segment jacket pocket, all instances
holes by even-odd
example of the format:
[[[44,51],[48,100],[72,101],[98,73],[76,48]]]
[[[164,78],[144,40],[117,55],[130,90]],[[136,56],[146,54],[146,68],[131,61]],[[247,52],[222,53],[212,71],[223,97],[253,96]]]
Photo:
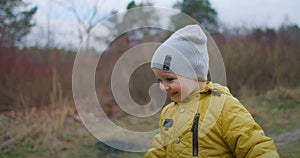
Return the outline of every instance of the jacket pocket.
[[[198,126],[200,115],[201,114],[196,114],[194,118],[194,119],[191,131],[192,131],[193,135],[192,140],[192,155],[194,156],[198,156],[198,151],[199,153],[198,148]]]

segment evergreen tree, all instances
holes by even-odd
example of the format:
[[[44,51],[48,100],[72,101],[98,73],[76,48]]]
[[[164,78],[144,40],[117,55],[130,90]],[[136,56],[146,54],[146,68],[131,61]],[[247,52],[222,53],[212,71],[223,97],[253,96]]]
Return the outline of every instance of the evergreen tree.
[[[210,3],[209,0],[184,0],[181,2],[177,2],[174,6],[174,8],[176,8],[180,10],[184,13],[190,16],[200,23],[209,31],[216,31],[218,28],[217,16],[217,12],[212,8]],[[177,25],[181,25],[179,21],[183,21],[177,19],[181,17],[174,17],[172,21],[176,24],[177,23]],[[177,28],[183,26],[176,26]],[[176,21],[174,20],[178,20],[178,22],[174,22]]]
[[[34,23],[32,23],[32,18],[35,13],[36,13],[38,7],[34,7],[28,10],[22,10],[29,4],[27,4],[21,0],[0,0],[0,47],[4,47],[8,48],[15,47],[22,39],[25,36],[29,33],[32,26],[34,26]]]

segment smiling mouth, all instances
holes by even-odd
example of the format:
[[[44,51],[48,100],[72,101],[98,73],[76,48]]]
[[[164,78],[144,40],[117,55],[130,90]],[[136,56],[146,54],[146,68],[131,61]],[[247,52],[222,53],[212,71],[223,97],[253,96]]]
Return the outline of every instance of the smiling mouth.
[[[169,95],[171,98],[175,96],[175,95],[179,93],[177,92],[173,92],[175,93],[169,93]]]

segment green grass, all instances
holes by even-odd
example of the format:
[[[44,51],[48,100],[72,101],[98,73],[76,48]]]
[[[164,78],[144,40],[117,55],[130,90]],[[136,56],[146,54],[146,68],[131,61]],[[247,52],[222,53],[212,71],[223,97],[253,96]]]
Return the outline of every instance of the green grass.
[[[14,157],[17,158],[26,157],[24,156],[28,155],[32,153],[32,149],[33,143],[29,140],[25,140],[27,141],[22,142],[16,146],[9,146],[4,148],[0,150],[0,157],[6,158],[10,158]],[[12,149],[13,148],[15,149]]]
[[[146,153],[142,152],[127,152],[116,149],[108,146],[97,139],[91,134],[86,130],[82,123],[76,122],[71,123],[64,126],[63,134],[57,138],[62,145],[56,149],[52,147],[56,145],[51,143],[51,138],[49,142],[41,141],[41,137],[26,137],[21,141],[17,143],[6,146],[0,149],[0,158],[24,158],[28,157],[33,158],[48,158],[52,157],[59,158],[112,158],[124,158],[128,157],[133,158],[141,158]],[[124,124],[127,119],[126,117],[125,121],[119,121]],[[47,145],[51,146],[50,149],[47,149]],[[141,126],[145,127],[146,125]]]
[[[300,154],[300,148],[299,150],[300,145],[300,141],[299,138],[296,142],[292,142],[288,144],[280,146],[277,147],[281,158],[298,158]]]
[[[114,119],[114,123],[120,127],[131,131],[140,132],[145,132],[157,129],[158,128],[158,124],[160,115],[159,113],[151,117],[140,118],[132,116],[128,116],[121,119],[115,120]]]
[[[61,148],[53,149],[47,149],[46,145],[53,146],[52,142],[46,142],[40,141],[40,138],[31,137],[27,137],[20,142],[0,149],[0,157],[7,158],[20,158],[29,157],[33,158],[46,157],[66,157],[79,158],[83,157],[96,158],[99,151],[94,147],[97,140],[91,135],[87,131],[83,131],[85,132],[78,135],[78,133],[70,134],[69,138],[65,139],[66,140],[60,139],[59,141],[64,144]],[[73,129],[84,128],[78,124],[73,124],[72,126],[67,126],[68,130]]]

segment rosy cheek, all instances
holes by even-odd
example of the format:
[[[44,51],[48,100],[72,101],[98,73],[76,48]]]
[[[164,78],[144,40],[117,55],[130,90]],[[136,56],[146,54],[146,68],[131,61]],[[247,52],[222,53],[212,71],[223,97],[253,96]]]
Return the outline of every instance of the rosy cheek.
[[[171,88],[174,90],[180,92],[181,90],[181,89],[180,85],[175,85]]]

